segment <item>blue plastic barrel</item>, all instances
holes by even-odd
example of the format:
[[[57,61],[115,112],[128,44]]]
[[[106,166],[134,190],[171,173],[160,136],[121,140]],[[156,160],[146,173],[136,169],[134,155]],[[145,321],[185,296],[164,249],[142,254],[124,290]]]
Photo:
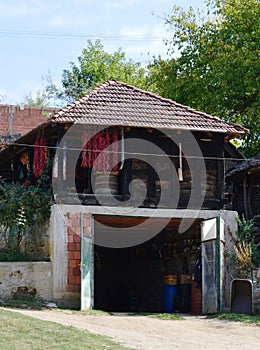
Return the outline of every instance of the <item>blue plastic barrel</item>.
[[[167,313],[173,313],[175,309],[174,304],[174,302],[177,296],[177,285],[165,285],[164,288],[164,311]]]

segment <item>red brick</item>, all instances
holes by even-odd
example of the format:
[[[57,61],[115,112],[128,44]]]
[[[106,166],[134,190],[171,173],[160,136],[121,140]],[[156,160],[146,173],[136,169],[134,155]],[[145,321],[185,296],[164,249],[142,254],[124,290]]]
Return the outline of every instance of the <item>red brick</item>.
[[[80,252],[74,252],[74,258],[76,259],[80,259],[81,255]]]
[[[68,243],[68,249],[67,247],[68,251],[75,251],[76,249],[76,244],[74,243]]]
[[[68,226],[67,229],[68,236],[69,235],[74,235],[75,232],[72,226]]]
[[[75,233],[80,236],[81,232],[81,230],[80,226],[77,226],[75,229]]]
[[[68,241],[69,243],[73,243],[73,235],[68,235]]]
[[[68,275],[68,284],[76,284],[77,282],[76,283],[76,278],[77,276],[70,275],[69,277]]]
[[[80,243],[76,243],[76,246],[75,251],[81,251],[81,244]]]
[[[76,243],[80,243],[81,241],[81,240],[80,236],[75,234],[73,238],[73,242]]]
[[[69,277],[69,275],[73,275],[73,267],[68,267],[67,271],[68,275]]]
[[[21,109],[20,106],[13,106],[13,134],[19,134],[23,135],[27,133],[31,130],[38,126],[42,123],[46,121],[46,117],[42,114],[42,108],[36,107],[24,107],[24,109]],[[1,105],[0,108],[1,123],[0,124],[0,134],[8,134],[8,118],[10,111],[9,105]],[[53,112],[56,110],[51,108],[46,111],[49,112]]]
[[[74,267],[73,270],[73,275],[76,276],[80,276],[80,268],[78,267]]]
[[[76,282],[75,283],[80,285],[81,281],[81,279],[80,275],[76,276],[75,275],[75,280]]]
[[[68,261],[68,266],[72,268],[74,268],[77,266],[77,260],[73,259],[72,259]],[[73,275],[74,273],[74,269],[73,270]]]
[[[76,259],[75,254],[75,252],[69,251],[68,254],[68,260],[72,260]]]
[[[72,221],[72,225],[75,227],[79,227],[80,225],[80,220],[78,219],[73,219]]]

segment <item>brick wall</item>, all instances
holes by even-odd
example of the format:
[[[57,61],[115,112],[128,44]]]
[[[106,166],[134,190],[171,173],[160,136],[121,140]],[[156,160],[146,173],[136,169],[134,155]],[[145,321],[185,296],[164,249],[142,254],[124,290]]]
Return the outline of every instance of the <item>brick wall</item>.
[[[80,292],[81,284],[81,273],[80,269],[81,257],[81,238],[80,217],[82,214],[82,226],[83,234],[90,235],[91,225],[91,221],[89,215],[85,214],[76,213],[76,214],[71,213],[67,213],[67,252],[68,256],[67,279],[67,292],[78,293]]]
[[[0,105],[0,135],[9,135],[9,124],[8,117],[11,111],[13,115],[13,121],[12,134],[19,134],[23,135],[39,125],[46,121],[46,118],[51,114],[49,113],[55,112],[56,109],[52,108],[28,107],[21,108],[20,106]]]
[[[67,292],[80,292],[80,251],[81,247],[80,242],[80,214],[76,214],[68,213],[67,216],[67,232],[68,240],[67,244],[68,262],[67,285]]]

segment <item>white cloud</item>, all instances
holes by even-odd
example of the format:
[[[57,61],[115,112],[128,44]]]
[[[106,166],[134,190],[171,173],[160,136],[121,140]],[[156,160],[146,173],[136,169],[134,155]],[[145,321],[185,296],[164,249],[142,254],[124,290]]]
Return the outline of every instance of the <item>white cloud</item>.
[[[51,25],[53,27],[61,27],[68,26],[69,23],[67,22],[70,22],[70,19],[65,15],[60,14],[62,15],[57,15],[53,17],[49,20],[49,25]]]
[[[148,26],[144,26],[146,25],[138,27],[130,27],[130,26],[122,28],[120,32],[120,35],[127,37],[130,39],[125,46],[122,47],[123,51],[130,57],[136,60],[146,63],[151,60],[153,56],[158,56],[159,54],[163,57],[166,57],[167,49],[163,41],[167,34],[166,30],[163,25],[158,25]]]
[[[0,17],[5,18],[12,18],[23,17],[34,14],[39,13],[46,9],[46,5],[44,1],[40,0],[27,0],[29,1],[21,0],[22,1],[11,0],[9,1],[4,0],[0,1]]]
[[[137,0],[108,0],[104,2],[104,7],[106,7],[114,9],[123,8],[131,6],[137,3],[139,1]]]
[[[83,17],[79,15],[77,16],[73,15],[70,11],[70,13],[62,13],[51,18],[50,19],[48,23],[51,27],[57,27],[55,28],[62,27],[83,27],[87,25],[88,24],[88,20],[84,15]]]
[[[92,4],[97,0],[72,0],[73,3],[83,5],[88,5],[92,3]]]
[[[123,27],[120,31],[120,35],[125,36],[141,36],[150,37],[152,41],[153,40],[163,40],[167,35],[167,31],[164,25],[156,24],[158,25],[151,25],[149,26],[145,25],[137,27],[135,26],[129,26]]]

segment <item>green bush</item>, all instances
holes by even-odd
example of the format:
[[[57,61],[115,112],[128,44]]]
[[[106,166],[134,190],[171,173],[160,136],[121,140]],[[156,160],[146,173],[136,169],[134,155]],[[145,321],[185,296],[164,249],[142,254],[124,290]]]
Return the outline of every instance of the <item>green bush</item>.
[[[20,261],[26,259],[26,254],[20,252],[20,245],[23,238],[27,233],[29,227],[36,224],[40,225],[48,219],[50,215],[50,209],[52,201],[52,197],[50,188],[43,187],[40,182],[35,186],[26,186],[20,183],[9,183],[2,181],[0,183],[0,241],[1,245],[0,256],[0,261]]]

